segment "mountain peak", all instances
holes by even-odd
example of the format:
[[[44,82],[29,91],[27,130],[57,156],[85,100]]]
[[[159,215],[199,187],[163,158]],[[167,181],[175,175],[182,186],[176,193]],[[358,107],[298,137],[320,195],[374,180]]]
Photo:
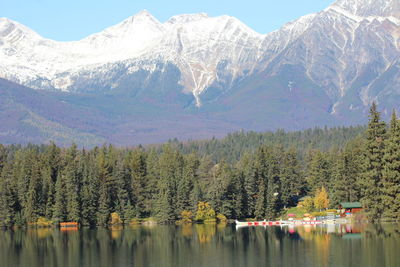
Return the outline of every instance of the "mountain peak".
[[[151,13],[146,10],[143,10],[121,22],[126,24],[129,23],[147,23],[160,24],[160,23]]]
[[[148,40],[159,34],[162,30],[162,24],[153,16],[146,10],[143,10],[138,13],[113,26],[107,28],[101,32],[94,34],[89,36],[84,39],[87,42],[94,44],[98,44],[98,46],[106,46],[112,44],[112,46],[124,44],[129,43],[138,45],[139,44],[143,44],[144,39]]]
[[[386,17],[391,16],[399,18],[400,16],[400,0],[337,0],[332,6],[341,8],[352,14],[363,17],[373,16],[377,16]]]
[[[25,26],[8,18],[4,17],[0,17],[0,38],[5,38],[10,35],[13,35],[15,40],[16,35],[21,37],[24,36],[39,37],[37,33]]]
[[[157,20],[150,12],[145,9],[141,11],[131,17],[133,19],[142,19]]]
[[[195,21],[197,21],[208,18],[208,14],[204,13],[196,13],[194,14],[187,14],[177,15],[170,18],[166,23],[169,24],[176,24],[187,23]]]

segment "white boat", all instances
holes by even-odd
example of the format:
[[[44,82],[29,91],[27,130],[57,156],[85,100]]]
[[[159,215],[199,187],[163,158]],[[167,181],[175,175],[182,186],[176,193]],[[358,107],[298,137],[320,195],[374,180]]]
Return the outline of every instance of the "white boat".
[[[285,221],[265,221],[267,220],[259,221],[255,221],[241,222],[237,220],[235,220],[236,226],[244,227],[245,226],[266,226],[283,225],[287,225],[287,222]]]

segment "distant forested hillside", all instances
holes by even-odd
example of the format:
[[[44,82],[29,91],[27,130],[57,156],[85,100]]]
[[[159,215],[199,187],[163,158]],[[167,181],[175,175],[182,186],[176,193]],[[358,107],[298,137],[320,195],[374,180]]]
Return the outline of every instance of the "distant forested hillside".
[[[170,140],[169,144],[174,148],[185,154],[192,153],[196,153],[200,155],[209,155],[214,161],[218,161],[222,159],[232,162],[239,160],[244,153],[253,153],[262,145],[280,146],[285,149],[292,148],[296,149],[301,157],[308,151],[312,149],[317,149],[323,151],[328,151],[332,149],[336,149],[343,148],[347,142],[365,134],[366,126],[349,126],[351,127],[319,128],[289,132],[284,130],[280,130],[273,132],[267,132],[263,133],[255,132],[239,132],[228,134],[225,138],[217,139],[183,142],[176,140]]]
[[[103,226],[115,221],[128,224],[136,220],[151,217],[160,222],[165,222],[236,218],[274,219],[291,207],[297,205],[299,198],[308,195],[320,200],[308,204],[317,209],[336,208],[341,201],[361,201],[370,220],[400,219],[400,202],[398,196],[400,192],[400,125],[395,112],[389,125],[381,120],[377,107],[372,105],[368,127],[358,127],[308,130],[300,132],[248,133],[241,132],[229,135],[225,138],[181,143],[175,140],[163,145],[131,148],[117,148],[109,144],[88,150],[78,148],[75,144],[68,148],[61,148],[53,144],[20,146],[16,145],[0,146],[0,226],[15,226],[36,225],[38,221],[54,224],[65,221],[76,221],[82,225]]]

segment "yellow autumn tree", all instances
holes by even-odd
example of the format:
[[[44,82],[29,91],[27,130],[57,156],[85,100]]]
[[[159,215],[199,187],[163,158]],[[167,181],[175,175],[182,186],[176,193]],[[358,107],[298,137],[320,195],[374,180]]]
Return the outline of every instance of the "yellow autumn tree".
[[[114,212],[112,214],[111,212],[110,223],[108,224],[113,225],[122,225],[123,222],[122,221],[118,213]]]
[[[195,220],[198,221],[215,220],[216,214],[214,210],[213,210],[208,202],[199,202],[198,204],[198,208],[196,214]]]
[[[192,219],[193,215],[191,211],[190,211],[185,210],[181,212],[181,220],[178,222],[183,223],[192,223]]]
[[[310,197],[305,199],[304,200],[301,204],[307,212],[312,212],[314,209],[314,200]]]
[[[314,207],[320,211],[323,209],[327,209],[329,206],[329,201],[327,192],[325,188],[323,186],[321,189],[317,189],[314,200]]]

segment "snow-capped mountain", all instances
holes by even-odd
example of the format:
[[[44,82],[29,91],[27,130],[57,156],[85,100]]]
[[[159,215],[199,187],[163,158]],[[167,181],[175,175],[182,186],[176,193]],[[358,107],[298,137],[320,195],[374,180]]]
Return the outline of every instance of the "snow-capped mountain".
[[[280,29],[265,35],[257,33],[235,18],[227,16],[210,17],[205,14],[188,14],[175,16],[162,23],[145,10],[103,31],[74,42],[59,42],[43,38],[25,26],[5,18],[0,18],[0,77],[31,88],[67,92],[71,98],[62,100],[67,101],[82,94],[87,94],[98,97],[110,95],[127,99],[136,105],[132,114],[143,117],[147,110],[135,113],[140,105],[154,108],[154,112],[171,109],[187,117],[189,122],[193,122],[193,115],[231,123],[226,129],[251,129],[260,130],[281,128],[296,129],[318,125],[329,125],[363,123],[366,118],[365,114],[371,101],[377,101],[386,115],[392,108],[399,109],[400,99],[400,0],[338,0],[319,13],[307,15],[285,25]],[[126,114],[111,110],[121,118],[125,118]],[[210,135],[214,134],[212,129],[217,123],[212,122],[214,126],[208,129]],[[204,122],[198,125],[210,125]],[[218,133],[224,132],[219,128]]]
[[[348,110],[365,109],[373,100],[387,105],[388,95],[398,99],[399,73],[396,69],[399,65],[400,55],[400,6],[398,1],[394,0],[339,0],[315,16],[301,36],[291,43],[287,51],[280,55],[287,59],[289,64],[298,64],[303,67],[308,78],[326,92],[332,102],[331,114],[342,110],[347,116]],[[285,62],[281,57],[275,68]],[[384,105],[388,108],[398,108],[398,106],[390,106]]]
[[[43,38],[23,25],[4,18],[0,19],[0,56],[2,60],[0,64],[0,77],[39,89],[58,89],[68,91],[80,91],[85,89],[75,85],[80,76],[90,75],[96,80],[115,66],[125,64],[127,74],[144,70],[152,72],[157,68],[157,63],[171,63],[178,67],[182,74],[180,82],[185,91],[197,96],[217,78],[217,67],[223,62],[227,62],[225,67],[229,69],[233,77],[241,75],[243,70],[253,69],[255,63],[261,54],[263,35],[258,34],[233,17],[225,16],[211,18],[204,14],[182,15],[173,17],[165,23],[161,23],[145,10],[116,25],[76,42],[57,42]],[[105,87],[116,88],[117,84],[107,77],[108,81],[102,81]]]

